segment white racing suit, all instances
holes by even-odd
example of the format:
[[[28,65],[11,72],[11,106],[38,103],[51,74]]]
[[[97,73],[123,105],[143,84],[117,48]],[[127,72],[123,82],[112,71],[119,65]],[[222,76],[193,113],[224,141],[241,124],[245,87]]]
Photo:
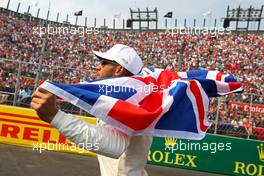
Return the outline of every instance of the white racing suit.
[[[51,124],[59,130],[59,132],[76,144],[83,144],[80,146],[90,146],[87,149],[98,154],[98,158],[100,166],[101,176],[148,176],[144,168],[147,160],[148,151],[151,145],[152,141],[152,137],[146,136],[130,136],[113,127],[109,125],[105,124],[101,126],[97,126],[86,122],[70,114],[67,114],[59,110],[58,112],[52,121]],[[95,144],[99,147],[91,148],[91,145],[84,145],[86,144]]]

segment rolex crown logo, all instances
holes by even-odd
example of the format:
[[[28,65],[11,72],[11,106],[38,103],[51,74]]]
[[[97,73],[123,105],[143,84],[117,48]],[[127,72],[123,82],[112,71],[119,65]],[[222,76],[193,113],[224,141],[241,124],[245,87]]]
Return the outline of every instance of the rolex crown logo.
[[[259,155],[259,157],[260,161],[264,162],[264,151],[263,144],[261,144],[257,146],[258,151]]]
[[[165,150],[168,150],[166,149],[171,150],[172,150],[176,144],[177,139],[175,138],[174,138],[170,137],[172,138],[168,137],[166,138],[165,139]]]

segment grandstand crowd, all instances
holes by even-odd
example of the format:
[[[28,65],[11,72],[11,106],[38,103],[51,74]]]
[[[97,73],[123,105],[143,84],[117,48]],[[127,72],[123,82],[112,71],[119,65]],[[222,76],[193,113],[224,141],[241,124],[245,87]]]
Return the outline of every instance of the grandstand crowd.
[[[0,11],[0,58],[5,59],[0,61],[0,91],[9,92],[14,92],[18,71],[19,65],[18,61],[22,61],[21,68],[21,76],[25,79],[21,79],[20,90],[20,97],[29,97],[33,90],[27,87],[32,87],[32,81],[37,76],[38,66],[41,57],[43,66],[41,79],[48,79],[55,81],[69,83],[76,83],[85,80],[95,78],[95,67],[97,63],[91,51],[94,50],[106,50],[117,43],[122,43],[135,48],[144,61],[147,66],[151,66],[179,71],[183,71],[196,69],[217,70],[231,73],[237,77],[242,83],[245,90],[243,96],[231,95],[224,101],[241,101],[249,103],[251,97],[247,94],[253,93],[261,96],[254,96],[253,103],[258,104],[263,104],[264,80],[264,34],[250,33],[237,33],[213,35],[207,34],[192,35],[188,34],[172,34],[169,32],[143,32],[121,31],[100,31],[95,34],[90,33],[83,36],[69,34],[52,34],[48,35],[46,51],[43,55],[41,51],[45,35],[34,32],[33,28],[44,26],[37,21],[32,21],[26,18],[11,15],[5,11]],[[245,123],[245,114],[240,114],[230,110],[227,103],[223,103],[220,112],[221,123],[232,123],[238,126],[248,124],[257,127],[264,127],[264,114],[253,114],[253,118]],[[211,106],[211,113],[215,112],[214,106]]]

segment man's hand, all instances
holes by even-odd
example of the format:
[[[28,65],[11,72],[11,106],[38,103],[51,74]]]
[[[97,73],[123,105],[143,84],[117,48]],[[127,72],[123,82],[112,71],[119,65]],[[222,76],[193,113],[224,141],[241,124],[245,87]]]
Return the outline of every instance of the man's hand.
[[[50,123],[58,111],[57,107],[56,106],[56,96],[53,94],[39,87],[32,95],[31,107],[35,110],[40,118],[44,121]]]

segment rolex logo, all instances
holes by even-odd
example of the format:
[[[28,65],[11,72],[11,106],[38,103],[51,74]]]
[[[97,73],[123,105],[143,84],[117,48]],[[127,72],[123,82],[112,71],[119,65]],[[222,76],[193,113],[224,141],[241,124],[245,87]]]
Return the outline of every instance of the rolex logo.
[[[259,157],[260,161],[264,162],[264,151],[263,144],[261,144],[257,146],[258,151],[259,155]]]
[[[256,164],[247,162],[243,162],[237,161],[234,163],[235,165],[234,173],[241,175],[263,176],[264,166],[263,164]],[[260,161],[264,162],[264,153],[263,142],[261,145],[260,143],[257,147],[258,152]]]
[[[168,148],[169,151],[174,149],[174,147],[176,144],[177,139],[175,138],[174,138],[170,137],[172,138],[168,137],[166,138],[165,139],[165,150],[167,150]]]

